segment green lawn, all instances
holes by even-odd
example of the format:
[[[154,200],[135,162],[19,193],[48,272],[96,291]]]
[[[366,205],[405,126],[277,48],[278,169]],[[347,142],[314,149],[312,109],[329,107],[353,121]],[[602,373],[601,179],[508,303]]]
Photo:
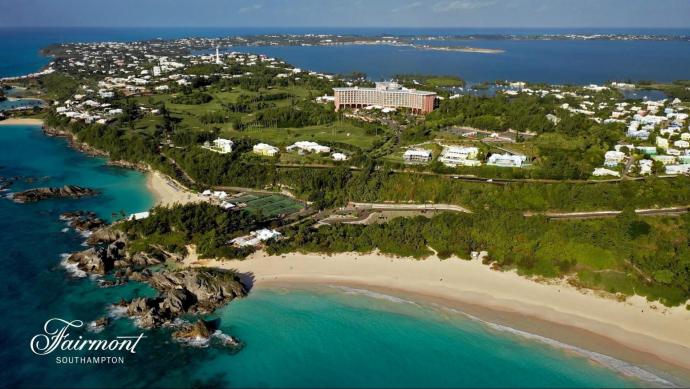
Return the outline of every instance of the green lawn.
[[[347,123],[337,124],[299,128],[261,128],[247,129],[241,132],[229,129],[229,125],[226,124],[222,134],[228,137],[246,136],[277,146],[287,146],[299,141],[331,142],[346,143],[361,148],[369,148],[379,138],[372,135],[368,135],[364,129],[355,126]]]

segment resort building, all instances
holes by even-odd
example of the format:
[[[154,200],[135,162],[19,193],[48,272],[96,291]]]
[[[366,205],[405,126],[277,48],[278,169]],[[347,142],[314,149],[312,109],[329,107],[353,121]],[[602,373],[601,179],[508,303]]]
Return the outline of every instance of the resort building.
[[[363,108],[371,106],[376,106],[384,108],[406,108],[411,109],[413,113],[424,114],[432,112],[436,108],[437,94],[433,92],[418,91],[413,89],[407,89],[394,82],[377,82],[376,87],[372,88],[351,87],[349,88],[334,88],[334,100],[336,111],[342,108]]]
[[[253,153],[264,156],[272,157],[278,154],[279,152],[279,148],[264,143],[260,143],[254,146],[253,147]]]
[[[289,152],[297,150],[301,153],[309,152],[312,153],[330,153],[330,147],[319,145],[318,143],[309,141],[299,141],[292,145],[285,148]]]
[[[428,150],[420,149],[408,149],[403,155],[403,159],[405,163],[412,164],[422,164],[430,162],[432,158],[432,152]]]
[[[521,167],[526,160],[526,156],[521,155],[499,154],[492,154],[489,158],[487,162],[488,165],[503,167]]]

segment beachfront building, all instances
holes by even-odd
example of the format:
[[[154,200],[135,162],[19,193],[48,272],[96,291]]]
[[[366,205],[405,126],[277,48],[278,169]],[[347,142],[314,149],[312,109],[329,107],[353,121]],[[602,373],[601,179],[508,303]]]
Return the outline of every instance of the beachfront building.
[[[240,247],[252,246],[256,246],[263,242],[273,239],[279,238],[282,234],[276,230],[264,229],[252,231],[249,235],[233,239],[231,242],[233,244]]]
[[[445,165],[450,167],[463,166],[480,166],[481,162],[476,159],[480,150],[476,147],[471,147],[449,146],[450,147],[445,147],[441,155],[438,160]]]
[[[330,147],[319,145],[318,143],[309,141],[299,141],[294,144],[285,148],[289,152],[297,150],[301,153],[330,153],[331,150]]]
[[[422,149],[408,149],[403,155],[403,159],[405,163],[412,164],[424,164],[430,162],[432,158],[432,152],[428,150]]]
[[[264,143],[260,143],[254,146],[253,147],[253,153],[263,156],[273,157],[279,153],[279,148]]]
[[[431,112],[436,108],[437,94],[434,92],[419,91],[414,89],[407,89],[394,82],[377,82],[374,88],[351,87],[347,88],[334,88],[334,100],[336,111],[345,108],[364,108],[368,107],[395,108],[407,108],[418,114],[426,114]]]
[[[526,160],[526,156],[522,155],[498,154],[492,154],[489,158],[487,162],[488,165],[496,166],[501,167],[521,167]]]

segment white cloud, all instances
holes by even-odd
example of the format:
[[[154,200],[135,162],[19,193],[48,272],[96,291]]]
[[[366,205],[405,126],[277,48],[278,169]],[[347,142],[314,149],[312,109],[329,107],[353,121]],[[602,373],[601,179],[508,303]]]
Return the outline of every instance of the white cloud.
[[[489,7],[495,4],[497,2],[494,0],[455,0],[451,1],[443,1],[436,3],[433,7],[433,11],[440,13],[447,12],[463,11],[472,10],[476,9]]]
[[[424,5],[424,3],[420,1],[417,1],[392,9],[392,12],[400,12],[420,7]]]
[[[263,5],[261,4],[254,4],[249,6],[243,7],[239,9],[239,13],[244,13],[257,11],[263,8]]]

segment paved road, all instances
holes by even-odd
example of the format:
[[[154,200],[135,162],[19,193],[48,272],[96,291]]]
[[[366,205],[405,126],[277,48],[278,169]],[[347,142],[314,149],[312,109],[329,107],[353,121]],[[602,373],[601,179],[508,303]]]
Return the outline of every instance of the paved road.
[[[388,210],[392,211],[401,210],[427,210],[446,211],[466,213],[472,213],[472,211],[461,206],[450,204],[420,204],[398,203],[364,203],[350,202],[345,209],[362,210]]]
[[[587,219],[610,218],[620,215],[623,211],[593,211],[591,212],[577,212],[563,213],[547,212],[543,213],[525,212],[524,216],[529,217],[539,215],[543,215],[550,219],[567,219],[576,220]],[[678,216],[690,212],[690,206],[684,206],[682,207],[674,207],[654,209],[643,209],[635,210],[636,213],[641,216]]]

